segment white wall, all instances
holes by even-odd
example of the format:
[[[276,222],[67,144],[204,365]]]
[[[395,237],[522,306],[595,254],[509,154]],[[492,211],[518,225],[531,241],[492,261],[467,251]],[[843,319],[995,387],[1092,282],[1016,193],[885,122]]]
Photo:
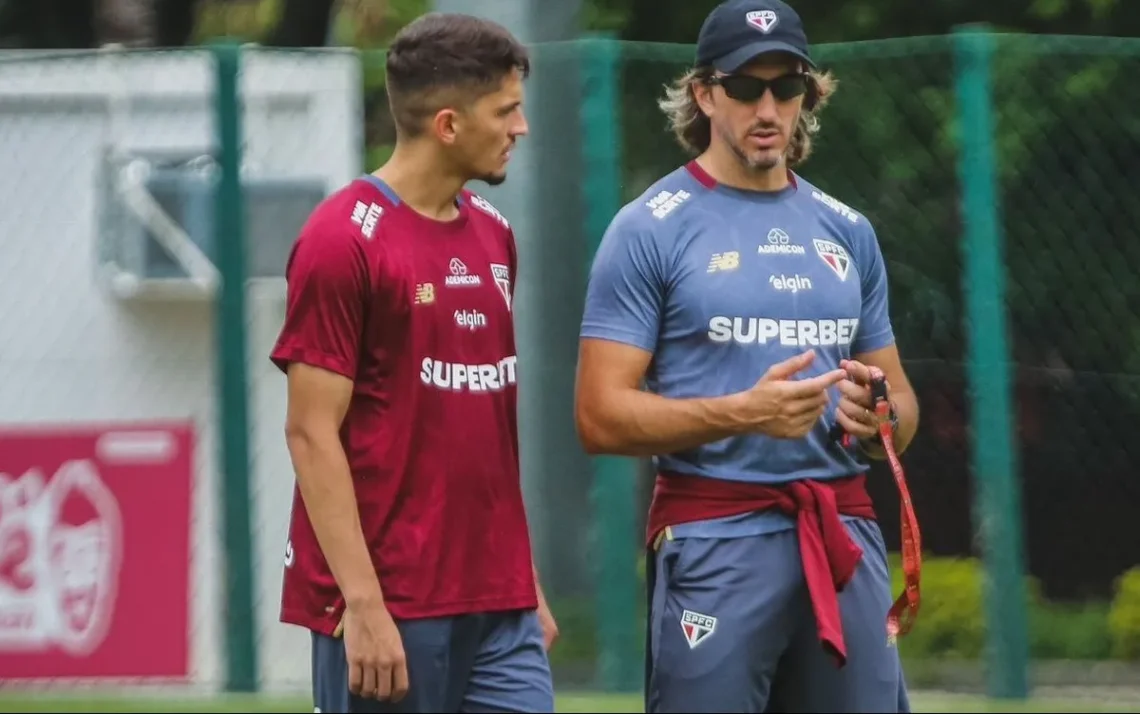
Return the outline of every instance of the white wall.
[[[113,297],[97,280],[96,179],[102,148],[112,140],[129,149],[209,147],[213,136],[213,58],[204,52],[179,51],[120,55],[110,67],[94,54],[4,63],[0,75],[0,324],[0,424],[62,423],[118,420],[193,419],[198,428],[192,528],[191,603],[191,676],[196,685],[217,686],[223,674],[220,535],[215,401],[213,307],[210,300],[130,301]],[[244,122],[247,170],[271,176],[322,176],[332,191],[362,171],[361,84],[357,57],[345,52],[273,52],[245,51],[242,85],[247,101]],[[282,284],[269,281],[250,285],[248,336],[257,613],[262,675],[266,690],[308,687],[308,638],[277,622],[281,569],[293,475],[282,437],[285,381],[266,359],[282,317]],[[117,93],[127,100],[113,122],[107,98]]]

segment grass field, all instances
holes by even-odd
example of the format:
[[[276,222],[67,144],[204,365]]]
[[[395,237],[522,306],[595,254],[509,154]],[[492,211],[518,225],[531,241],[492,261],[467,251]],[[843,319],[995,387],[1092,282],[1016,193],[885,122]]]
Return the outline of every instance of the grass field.
[[[65,696],[51,693],[20,692],[0,694],[0,712],[160,712],[254,712],[310,712],[311,708],[304,699],[273,699],[230,696],[209,698],[187,698],[139,697],[110,698],[96,694],[84,695],[77,693]],[[1107,705],[1094,699],[1083,699],[1076,701],[1034,699],[1027,702],[996,701],[968,695],[929,693],[915,693],[911,698],[916,712],[1140,712],[1140,700],[1130,706],[1124,702]],[[634,695],[564,694],[558,697],[558,712],[596,713],[601,712],[643,712],[640,696]]]

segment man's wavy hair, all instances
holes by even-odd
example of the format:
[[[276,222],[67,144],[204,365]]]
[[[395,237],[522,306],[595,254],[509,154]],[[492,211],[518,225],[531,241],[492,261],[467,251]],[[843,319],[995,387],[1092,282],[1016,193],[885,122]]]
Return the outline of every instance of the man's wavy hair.
[[[386,52],[386,83],[391,113],[399,135],[412,139],[425,131],[425,122],[445,106],[463,106],[496,89],[513,70],[519,70],[524,79],[529,75],[531,64],[528,50],[504,27],[492,21],[465,14],[432,12],[421,16],[398,32]]]
[[[695,67],[665,86],[665,96],[657,103],[668,119],[669,126],[683,150],[695,156],[708,149],[711,139],[711,124],[696,100],[693,87],[698,83],[704,83],[715,74],[711,67]],[[838,87],[838,80],[828,71],[809,70],[808,75],[808,88],[797,124],[787,150],[786,162],[789,167],[800,165],[808,159],[812,150],[812,139],[820,130],[819,113]]]

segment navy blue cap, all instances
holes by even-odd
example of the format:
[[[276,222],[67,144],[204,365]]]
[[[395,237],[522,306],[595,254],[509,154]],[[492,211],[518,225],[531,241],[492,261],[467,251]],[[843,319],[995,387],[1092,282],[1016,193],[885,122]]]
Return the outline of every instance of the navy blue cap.
[[[780,0],[727,0],[715,8],[708,16],[702,26],[697,43],[696,60],[698,66],[711,65],[721,72],[733,73],[761,53],[778,51],[787,52],[803,60],[811,67],[816,67],[810,56],[807,39],[800,16],[789,6]]]

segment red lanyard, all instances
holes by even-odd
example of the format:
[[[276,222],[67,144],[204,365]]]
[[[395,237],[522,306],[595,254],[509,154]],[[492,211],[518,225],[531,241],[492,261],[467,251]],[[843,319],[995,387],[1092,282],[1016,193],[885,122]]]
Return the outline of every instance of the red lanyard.
[[[900,496],[901,553],[904,578],[904,588],[889,610],[887,620],[887,631],[889,640],[894,643],[898,637],[904,636],[910,631],[916,619],[920,603],[921,535],[901,462],[895,449],[890,414],[891,406],[888,399],[885,377],[878,368],[870,367],[871,377],[871,390],[875,413],[878,417],[880,438]]]

